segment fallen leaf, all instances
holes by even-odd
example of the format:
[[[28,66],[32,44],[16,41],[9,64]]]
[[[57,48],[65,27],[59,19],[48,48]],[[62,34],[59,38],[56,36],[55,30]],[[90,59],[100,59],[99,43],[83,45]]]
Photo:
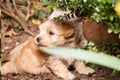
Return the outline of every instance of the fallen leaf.
[[[2,37],[6,37],[7,36],[12,37],[13,35],[17,35],[17,33],[12,29],[8,31],[4,31],[2,34]]]
[[[1,50],[3,52],[11,47],[5,47],[5,48]]]
[[[32,23],[35,25],[40,25],[41,23],[41,21],[37,19],[32,19]]]

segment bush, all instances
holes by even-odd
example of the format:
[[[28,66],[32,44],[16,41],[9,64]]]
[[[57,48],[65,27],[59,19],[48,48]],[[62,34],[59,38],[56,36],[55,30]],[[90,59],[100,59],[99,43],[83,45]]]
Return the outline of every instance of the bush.
[[[101,22],[102,23],[108,26],[109,26],[109,28],[108,32],[110,33],[114,32],[113,33],[118,35],[119,39],[120,37],[120,19],[117,15],[114,9],[115,5],[117,1],[117,0],[59,0],[51,2],[49,1],[51,0],[41,0],[39,1],[43,2],[44,6],[45,6],[49,9],[54,9],[52,8],[58,7],[62,9],[63,10],[68,10],[66,9],[73,11],[71,12],[75,12],[76,16],[81,17],[87,17],[94,20],[99,23]],[[118,0],[118,2],[119,4],[120,0]]]

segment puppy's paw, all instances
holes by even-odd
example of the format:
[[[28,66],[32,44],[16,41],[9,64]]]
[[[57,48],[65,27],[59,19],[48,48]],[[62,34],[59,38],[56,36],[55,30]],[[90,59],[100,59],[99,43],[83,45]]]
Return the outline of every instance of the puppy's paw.
[[[57,75],[65,80],[73,80],[75,78],[75,74],[74,76],[71,72],[67,72],[65,73],[61,73]]]
[[[48,67],[44,66],[41,68],[41,73],[51,73],[50,69]]]
[[[95,70],[91,68],[86,66],[83,62],[77,61],[76,61],[74,65],[76,70],[78,73],[87,75],[91,73],[94,73],[95,71]]]
[[[65,80],[73,80],[75,77],[68,69],[66,65],[63,64],[61,60],[57,57],[50,57],[49,61],[48,62],[48,66],[52,71],[56,76],[57,74],[57,77],[60,77],[64,79]]]
[[[35,74],[46,73],[50,73],[50,71],[46,66],[38,67],[34,67],[36,66],[32,67],[27,68],[29,69],[24,68],[24,71],[28,73]]]
[[[18,73],[18,69],[17,71],[16,66],[13,66],[15,65],[10,62],[8,62],[4,64],[1,68],[1,75],[5,75],[9,73]]]

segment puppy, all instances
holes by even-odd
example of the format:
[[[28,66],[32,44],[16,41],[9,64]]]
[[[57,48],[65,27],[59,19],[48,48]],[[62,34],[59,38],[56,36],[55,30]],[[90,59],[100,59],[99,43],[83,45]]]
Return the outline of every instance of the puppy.
[[[40,28],[40,32],[36,37],[36,41],[35,41],[38,46],[49,47],[65,47],[63,46],[73,48],[78,47],[80,48],[84,47],[85,42],[89,42],[90,40],[94,40],[96,44],[99,44],[103,42],[108,39],[113,38],[114,38],[114,35],[112,34],[107,33],[107,27],[102,27],[103,25],[102,24],[98,24],[90,20],[85,20],[83,24],[77,20],[73,22],[69,21],[68,22],[64,21],[60,23],[59,24],[55,22],[53,20],[49,20],[47,21],[38,27]],[[70,64],[64,66],[69,66],[72,64],[74,65],[76,71],[80,73],[85,74],[92,73],[95,71],[87,67],[85,67],[85,66],[82,62],[75,60],[69,60],[68,62],[68,60],[64,58],[64,60],[68,63]],[[49,66],[54,73],[57,74],[62,72],[62,68],[58,70],[57,70],[59,66],[59,65],[52,63]],[[82,69],[81,65],[83,64],[85,69],[83,69]],[[64,68],[66,71],[67,73],[67,67],[64,67]],[[54,58],[53,61],[51,60],[49,61],[53,62],[56,60]],[[57,59],[60,61],[61,63],[61,59]],[[65,64],[61,64],[63,67],[64,65]],[[85,73],[83,72],[86,71],[85,72],[87,73]],[[84,70],[84,71],[81,71],[83,70]],[[86,25],[87,24],[89,25]]]
[[[68,23],[63,21],[64,22],[59,23],[54,21],[55,20],[47,20],[47,21],[43,23],[43,24],[39,26],[40,32],[36,37],[35,39],[35,43],[39,46],[42,47],[40,46],[47,47],[67,47],[71,48],[82,47],[84,46],[81,44],[82,39],[83,40],[85,39],[81,36],[77,37],[76,34],[81,33],[79,29],[79,32],[75,30],[77,29],[74,27],[75,25],[74,26]],[[49,66],[54,73],[56,74],[60,74],[62,72],[61,76],[59,77],[64,77],[65,79],[64,75],[67,75],[63,73],[63,70],[64,69],[65,72],[68,73],[69,73],[68,69],[67,68],[71,66],[69,65],[73,65],[74,66],[76,71],[81,74],[82,72],[82,74],[86,74],[86,75],[90,73],[93,73],[94,71],[94,70],[90,68],[85,66],[84,63],[76,60],[63,58],[58,58],[58,56],[56,61],[56,57],[54,57],[55,59],[52,58],[52,61],[50,58],[49,62],[50,64]],[[65,68],[58,68],[59,67],[60,67],[60,65],[61,64],[61,66],[62,67],[63,65],[64,67]],[[79,27],[83,24],[79,23],[78,22],[79,26]],[[68,64],[64,65],[66,64],[62,64],[61,63],[64,63],[64,62]],[[59,64],[57,63],[60,62]],[[78,27],[77,25],[76,27]],[[61,61],[62,59],[62,62]],[[72,77],[72,74],[71,75]]]
[[[35,38],[35,39],[33,38],[20,45],[11,51],[10,55],[10,61],[3,65],[2,68],[1,74],[14,73],[30,73],[34,74],[45,73],[50,73],[51,71],[56,75],[59,77],[63,78],[65,80],[71,80],[75,78],[75,76],[67,69],[71,66],[69,65],[73,65],[74,66],[76,71],[80,73],[85,74],[93,73],[94,71],[94,70],[90,68],[85,66],[82,62],[76,60],[59,57],[54,56],[50,55],[48,55],[44,53],[39,49],[42,47],[68,47],[72,48],[73,47],[77,47],[76,43],[75,42],[75,28],[71,25],[64,23],[59,23],[53,21],[53,20],[49,20],[40,25],[40,32]]]
[[[11,54],[10,59],[10,61],[6,63],[2,66],[1,73],[3,75],[7,74],[8,73],[29,73],[33,74],[46,73],[50,73],[52,69],[53,70],[55,70],[51,72],[55,73],[58,77],[60,77],[66,80],[71,80],[76,77],[73,74],[67,70],[65,65],[63,65],[62,61],[59,60],[63,58],[61,58],[57,57],[48,55],[42,52],[39,48],[35,43],[34,39],[33,38],[29,40],[18,46],[14,49],[11,51],[10,56]]]

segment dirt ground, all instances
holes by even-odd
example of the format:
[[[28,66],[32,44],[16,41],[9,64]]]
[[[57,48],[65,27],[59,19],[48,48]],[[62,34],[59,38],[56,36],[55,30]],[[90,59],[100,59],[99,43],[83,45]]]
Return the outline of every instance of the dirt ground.
[[[75,69],[70,69],[71,71],[76,77],[74,80],[120,80],[120,76],[111,77],[112,71],[113,70],[100,66],[97,65],[95,68],[95,71],[97,71],[93,74],[87,75],[89,76],[78,74],[78,73],[73,70]],[[1,75],[1,80],[63,80],[63,79],[56,77],[57,76],[52,73],[50,74],[40,74],[36,75],[30,74],[9,74],[2,76]],[[30,38],[30,37],[32,37],[27,34],[23,32],[19,35],[10,37],[6,37],[2,38],[1,42],[1,46],[2,54],[5,53],[9,53],[11,50],[12,49],[16,46]],[[38,34],[37,33],[39,32],[37,27],[35,30],[34,28],[34,33]]]

